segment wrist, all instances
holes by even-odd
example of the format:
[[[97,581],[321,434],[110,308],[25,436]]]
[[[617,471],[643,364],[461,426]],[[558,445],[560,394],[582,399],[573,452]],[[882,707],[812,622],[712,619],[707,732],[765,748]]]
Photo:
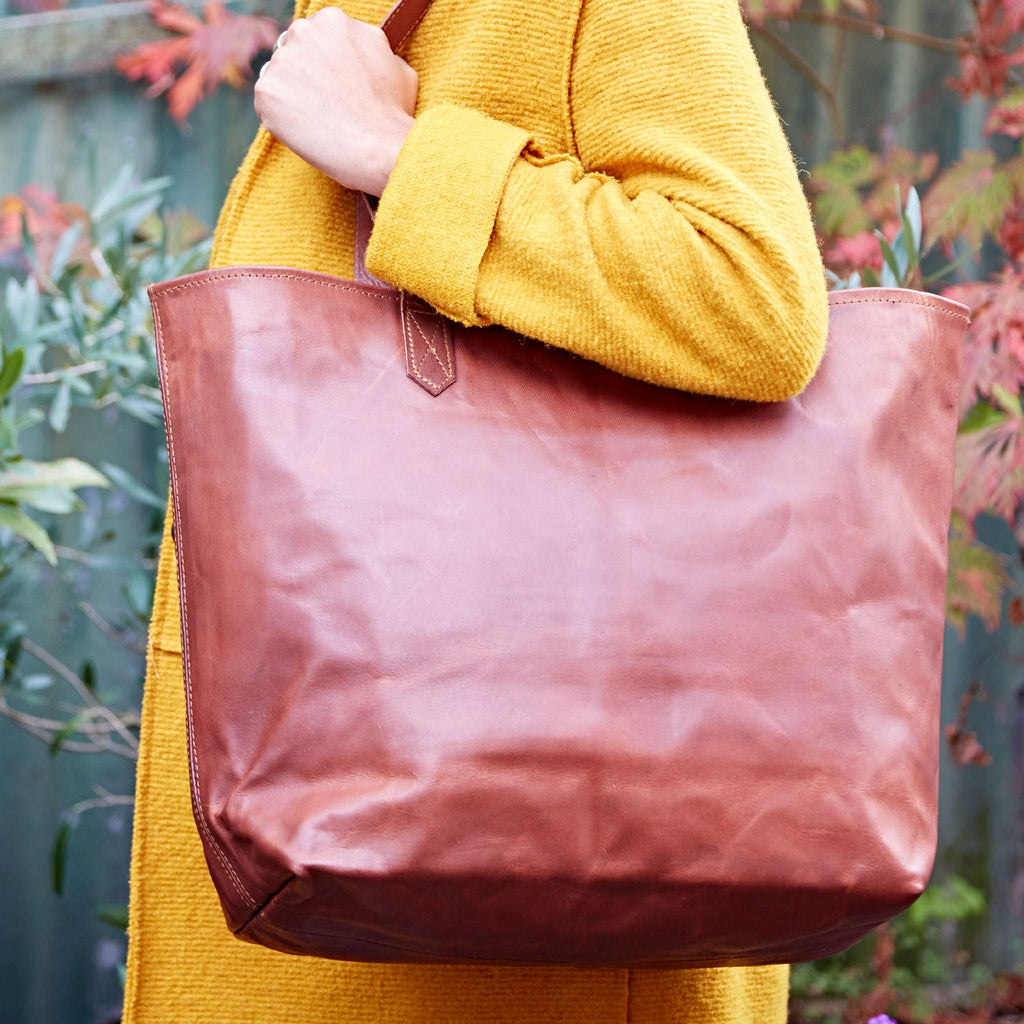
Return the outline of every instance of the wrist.
[[[395,117],[389,124],[386,130],[377,135],[371,148],[365,170],[365,182],[362,186],[361,190],[378,197],[382,194],[396,165],[403,146],[414,124],[414,117],[403,114]]]

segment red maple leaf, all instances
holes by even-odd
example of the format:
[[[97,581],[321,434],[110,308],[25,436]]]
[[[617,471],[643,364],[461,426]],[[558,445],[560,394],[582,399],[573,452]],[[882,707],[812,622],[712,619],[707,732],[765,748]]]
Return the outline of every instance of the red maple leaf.
[[[960,435],[957,440],[954,507],[972,523],[982,512],[997,515],[1013,526],[1024,487],[1024,444],[1021,437],[1024,424],[1019,417],[1009,416],[1005,421]],[[970,584],[969,574],[965,573],[962,580]]]
[[[228,11],[220,0],[211,0],[204,6],[202,19],[181,6],[166,0],[150,0],[149,13],[157,24],[175,34],[170,38],[143,44],[130,54],[117,58],[114,66],[131,80],[146,80],[149,84],[149,96],[166,94],[170,113],[179,124],[184,122],[198,103],[224,82],[238,88],[251,78],[250,65],[257,52],[271,47],[279,31],[277,23],[269,17],[234,14]]]
[[[962,416],[980,399],[991,399],[999,388],[1016,395],[1024,385],[1024,275],[1010,266],[993,281],[959,285],[946,289],[943,294],[968,306],[972,312],[972,321],[965,344],[960,409]]]
[[[847,238],[841,238],[832,243],[825,252],[825,264],[840,277],[847,277],[855,271],[863,271],[866,267],[881,272],[883,261],[882,251],[877,235],[871,231],[864,231]]]
[[[975,733],[967,730],[967,720],[970,708],[981,692],[980,686],[974,682],[961,698],[956,722],[948,724],[944,730],[952,760],[957,767],[964,767],[968,765],[989,766],[992,762],[992,757],[979,742]]]
[[[951,86],[965,97],[975,94],[996,98],[1004,92],[1012,69],[1024,61],[1024,50],[1013,46],[1014,37],[1024,26],[1024,4],[1019,0],[983,0],[975,5],[977,24],[973,30],[961,37],[961,77],[951,80]]]
[[[985,130],[987,135],[999,134],[1014,138],[1021,138],[1024,134],[1024,90],[1016,89],[993,106],[986,123]]]
[[[59,201],[56,194],[38,185],[30,184],[21,189],[20,193],[0,196],[0,261],[23,267],[27,265],[23,234],[26,230],[33,246],[39,270],[48,275],[55,249],[60,238],[75,222],[88,223],[88,216],[84,209],[76,204]],[[88,233],[84,230],[71,259],[84,261],[88,255]]]

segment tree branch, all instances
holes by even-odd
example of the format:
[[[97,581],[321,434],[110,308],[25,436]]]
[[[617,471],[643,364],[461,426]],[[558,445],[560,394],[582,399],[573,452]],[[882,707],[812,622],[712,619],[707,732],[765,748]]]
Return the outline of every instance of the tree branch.
[[[788,16],[785,20],[825,26],[829,26],[870,35],[876,39],[907,43],[923,48],[959,56],[970,48],[965,41],[958,39],[949,39],[912,31],[898,29],[876,20],[867,20],[848,15],[798,11]]]
[[[843,138],[842,116],[835,93],[808,62],[775,33],[763,25],[751,24],[751,31],[773,48],[788,63],[803,76],[824,101],[827,107],[837,140]]]

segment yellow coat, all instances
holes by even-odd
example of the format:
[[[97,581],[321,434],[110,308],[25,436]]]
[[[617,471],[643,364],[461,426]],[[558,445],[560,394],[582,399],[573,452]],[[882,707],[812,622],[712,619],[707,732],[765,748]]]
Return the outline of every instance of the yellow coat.
[[[642,379],[689,390],[760,400],[785,398],[806,384],[823,351],[827,314],[820,261],[795,169],[733,0],[437,0],[403,53],[421,75],[418,117],[380,204],[368,268],[466,323],[500,323]],[[126,1024],[707,1024],[783,1024],[786,1014],[787,968],[666,971],[361,965],[292,957],[237,941],[227,932],[205,866],[190,810],[175,564],[167,530],[157,582],[144,704],[133,853]],[[236,179],[218,224],[213,263],[289,265],[352,276],[354,198],[261,131]],[[345,0],[351,15],[379,23],[391,0]],[[297,16],[320,6],[298,0]]]

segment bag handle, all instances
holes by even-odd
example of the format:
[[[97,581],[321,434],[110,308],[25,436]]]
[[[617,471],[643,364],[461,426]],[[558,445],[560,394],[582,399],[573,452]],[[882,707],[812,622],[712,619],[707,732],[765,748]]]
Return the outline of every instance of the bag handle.
[[[424,389],[436,397],[456,380],[454,342],[450,322],[417,297],[401,292],[399,296],[407,375]],[[397,52],[415,29],[431,5],[432,0],[398,0],[381,25],[393,50]],[[369,273],[365,266],[365,257],[374,220],[374,207],[369,196],[360,193],[356,197],[354,276],[357,282],[392,288]]]
[[[393,51],[397,52],[408,38],[422,19],[434,0],[398,0],[392,8],[380,26],[387,37]]]
[[[432,4],[433,0],[397,0],[380,25],[393,51],[397,52],[418,25]],[[374,221],[374,200],[362,193],[356,200],[355,253],[355,280],[362,283],[383,284],[365,269],[365,255]]]

